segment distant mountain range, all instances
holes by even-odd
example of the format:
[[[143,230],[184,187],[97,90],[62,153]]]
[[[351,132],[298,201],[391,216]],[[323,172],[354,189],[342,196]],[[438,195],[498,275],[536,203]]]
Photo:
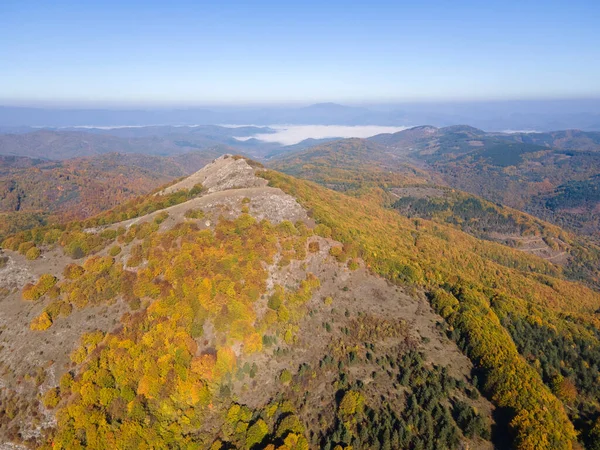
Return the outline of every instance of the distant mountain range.
[[[128,128],[105,130],[97,129],[75,130],[59,130],[43,129],[24,133],[0,134],[0,155],[28,156],[33,158],[60,159],[99,155],[112,152],[125,153],[134,153],[167,156],[187,153],[200,150],[216,150],[220,154],[233,151],[229,144],[239,149],[236,153],[243,152],[243,147],[251,147],[251,143],[237,140],[233,137],[240,132],[235,128],[213,127],[209,130],[197,130],[193,128],[166,127]],[[269,129],[258,128],[262,134]],[[271,148],[266,143],[264,147]]]
[[[53,179],[46,166],[21,158],[26,157],[36,160],[69,160],[73,158],[90,157],[102,162],[104,155],[120,153],[114,168],[108,168],[107,172],[114,173],[120,165],[131,166],[131,159],[138,161],[134,165],[148,170],[158,176],[141,191],[132,190],[130,195],[145,192],[159,180],[163,181],[189,173],[185,160],[193,169],[225,153],[244,154],[265,161],[272,161],[273,167],[299,177],[312,179],[333,188],[351,189],[364,179],[356,175],[356,167],[379,171],[378,182],[397,184],[400,176],[404,183],[425,182],[438,186],[445,185],[524,211],[576,232],[596,236],[600,231],[600,196],[598,192],[600,169],[600,133],[572,130],[537,133],[513,133],[487,132],[466,124],[439,128],[431,125],[414,127],[397,133],[377,135],[367,139],[308,139],[298,144],[289,146],[252,139],[240,140],[236,138],[275,132],[273,128],[249,126],[235,128],[211,125],[194,127],[182,126],[131,127],[107,129],[97,128],[43,129],[27,132],[0,134],[0,155],[12,157],[10,173],[3,175],[0,181],[17,181],[19,186],[32,181],[31,187],[45,185],[44,176]],[[60,197],[86,203],[94,195],[83,192],[72,198],[66,195],[68,188]],[[31,197],[31,189],[25,188],[34,202],[24,209],[36,210],[35,202],[44,204],[44,198],[36,194]],[[177,159],[183,171],[166,170],[165,161],[171,164]],[[38,177],[26,169],[32,165],[44,173]],[[78,186],[94,186],[90,182],[77,179]],[[332,105],[325,105],[324,110],[337,109]],[[13,207],[3,207],[3,211],[13,211]],[[53,202],[54,206],[62,204],[62,200]],[[140,155],[167,158],[144,158]],[[10,162],[5,158],[2,169]],[[88,208],[90,213],[99,209]]]
[[[85,109],[31,108],[7,106],[0,106],[0,130],[28,126],[51,127],[94,126],[200,125],[215,124],[254,124],[259,125],[282,124],[365,125],[415,126],[425,124],[447,126],[459,123],[467,123],[486,130],[525,130],[546,131],[562,129],[600,130],[600,99],[585,100],[508,101],[482,102],[415,103],[356,106],[349,106],[332,103],[323,103],[302,107],[289,106],[247,107],[228,107],[144,110],[140,109]]]
[[[161,126],[110,128],[79,128],[73,127],[57,129],[37,129],[29,127],[14,129],[5,129],[5,133],[0,132],[0,155],[26,156],[34,158],[59,159],[98,155],[111,152],[144,154],[166,156],[176,155],[203,150],[216,151],[220,154],[229,152],[247,154],[259,159],[267,159],[282,153],[293,152],[339,138],[306,139],[293,145],[286,145],[275,142],[268,142],[248,136],[272,134],[276,132],[273,128],[248,126],[234,127],[211,126]]]
[[[399,175],[409,178],[418,173],[418,179],[453,187],[502,204],[528,212],[565,228],[584,234],[598,237],[600,232],[600,201],[598,176],[600,172],[600,133],[570,130],[545,133],[488,133],[470,126],[454,126],[442,128],[422,126],[395,133],[379,135],[368,139],[354,139],[338,140],[297,152],[280,155],[270,163],[277,169],[298,176],[315,180],[330,187],[339,186],[340,172],[349,189],[347,172],[359,167],[371,170],[375,168],[381,172],[377,179],[391,184],[398,183]]]

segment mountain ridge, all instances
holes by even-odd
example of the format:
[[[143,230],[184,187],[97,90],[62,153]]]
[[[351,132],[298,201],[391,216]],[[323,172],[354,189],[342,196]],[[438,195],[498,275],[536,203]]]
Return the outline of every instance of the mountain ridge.
[[[275,378],[275,383],[271,382],[267,382],[262,390],[256,391],[259,395],[251,394],[247,391],[241,390],[242,385],[238,382],[229,385],[237,392],[242,403],[242,408],[246,408],[250,407],[255,408],[259,411],[272,396],[282,389],[287,392],[286,385],[290,381],[276,381],[279,379],[284,380],[284,374],[289,373],[286,367],[293,367],[298,364],[301,366],[309,361],[317,368],[319,367],[319,358],[325,358],[324,361],[328,361],[331,349],[329,342],[335,343],[337,339],[355,339],[359,336],[356,331],[349,332],[349,337],[345,337],[347,332],[340,331],[337,324],[332,330],[330,323],[326,326],[317,325],[322,317],[333,315],[335,322],[345,323],[353,329],[361,323],[360,328],[368,330],[372,329],[376,330],[375,326],[385,326],[385,330],[379,339],[391,339],[392,349],[396,351],[400,351],[408,357],[413,358],[413,354],[411,348],[422,348],[429,353],[436,355],[436,361],[441,364],[442,358],[448,366],[450,374],[454,377],[459,377],[467,386],[471,386],[467,378],[470,370],[470,363],[458,350],[456,346],[436,332],[434,332],[433,321],[436,317],[433,313],[426,310],[420,313],[415,312],[425,307],[426,301],[423,296],[418,297],[410,296],[389,285],[384,281],[370,274],[362,265],[361,259],[353,258],[348,262],[348,266],[353,268],[347,269],[345,260],[333,249],[345,247],[329,238],[325,238],[309,233],[308,236],[302,237],[306,231],[302,231],[304,226],[314,227],[314,223],[307,215],[306,211],[297,204],[295,199],[282,191],[278,188],[265,186],[267,180],[260,178],[248,177],[248,173],[254,170],[252,166],[248,166],[245,160],[228,156],[224,156],[216,160],[206,168],[203,169],[193,177],[190,183],[194,183],[200,179],[204,180],[206,184],[197,198],[192,198],[179,204],[163,209],[156,210],[148,215],[143,215],[125,222],[117,222],[110,224],[103,225],[100,229],[88,229],[87,233],[96,234],[103,236],[108,236],[110,230],[115,230],[118,234],[123,232],[117,231],[123,227],[127,230],[125,236],[132,234],[139,236],[131,241],[127,238],[120,240],[121,246],[121,251],[118,256],[112,258],[111,266],[110,270],[104,279],[111,280],[109,275],[115,271],[121,271],[126,268],[120,268],[120,261],[124,262],[127,269],[125,273],[135,273],[137,270],[138,276],[143,276],[145,263],[140,264],[139,260],[133,261],[135,258],[139,258],[136,248],[140,248],[139,239],[149,239],[150,235],[144,238],[142,233],[149,231],[149,227],[157,227],[156,231],[150,231],[151,234],[156,232],[156,237],[164,240],[171,233],[182,227],[187,231],[182,237],[183,241],[188,241],[195,235],[207,237],[214,234],[217,245],[225,245],[228,251],[236,252],[235,247],[230,247],[230,239],[225,237],[232,231],[231,226],[239,227],[243,227],[244,232],[242,236],[246,235],[248,239],[253,235],[260,238],[260,234],[256,235],[256,232],[263,227],[267,227],[260,233],[272,233],[276,231],[276,236],[281,240],[282,246],[279,251],[282,254],[268,266],[268,279],[273,280],[266,283],[271,286],[270,291],[275,293],[269,297],[267,311],[276,312],[275,318],[279,314],[283,327],[281,334],[282,341],[279,345],[289,349],[290,354],[284,353],[277,357],[273,357],[266,361],[260,355],[260,350],[248,350],[253,346],[258,345],[252,339],[243,341],[241,348],[238,344],[228,347],[223,345],[217,346],[216,355],[216,363],[218,368],[221,360],[227,355],[235,360],[240,360],[240,366],[239,373],[246,373],[242,371],[244,361],[248,362],[248,367],[258,367],[250,370],[257,371],[264,376],[268,373]],[[41,302],[36,299],[31,309],[18,298],[19,295],[17,290],[17,295],[11,294],[3,299],[5,310],[11,311],[11,308],[17,307],[22,308],[24,305],[29,312],[23,316],[21,313],[14,316],[10,312],[8,318],[4,315],[2,325],[5,331],[2,335],[3,343],[10,346],[11,351],[0,355],[4,364],[8,364],[9,368],[17,373],[23,370],[27,371],[32,366],[27,366],[31,361],[51,357],[57,362],[50,366],[48,370],[50,374],[41,379],[40,385],[44,392],[44,403],[47,409],[45,414],[49,414],[49,411],[56,407],[54,401],[55,396],[64,394],[66,390],[71,389],[72,393],[75,385],[79,389],[95,389],[95,381],[87,385],[85,380],[89,380],[93,379],[95,371],[93,361],[103,353],[107,356],[115,341],[126,337],[125,331],[120,332],[116,331],[110,332],[110,326],[109,325],[111,318],[115,318],[124,313],[123,318],[126,328],[135,326],[135,322],[130,322],[131,314],[126,312],[127,305],[118,299],[114,306],[107,309],[105,307],[103,316],[107,318],[97,321],[95,325],[100,326],[100,330],[94,331],[89,331],[84,335],[84,346],[74,352],[71,356],[72,363],[68,363],[67,355],[70,349],[62,347],[66,353],[56,354],[56,348],[53,352],[46,344],[41,346],[44,356],[40,353],[34,358],[8,358],[6,356],[14,353],[25,354],[30,354],[33,349],[30,345],[34,345],[35,339],[31,339],[23,341],[8,339],[6,338],[14,333],[19,333],[20,328],[24,326],[23,319],[31,318],[31,329],[30,333],[34,333],[32,337],[38,332],[42,336],[49,336],[47,333],[55,329],[65,330],[65,326],[74,331],[66,335],[62,330],[60,335],[68,337],[67,339],[75,333],[81,332],[90,328],[73,325],[79,321],[80,325],[87,323],[81,320],[82,316],[79,310],[85,311],[87,308],[88,314],[98,310],[94,303],[89,306],[81,304],[74,309],[72,313],[65,313],[66,317],[61,313],[55,312],[56,308],[52,305],[56,304],[57,300],[53,300],[54,296],[47,298],[47,294],[43,293]],[[107,253],[111,244],[105,243],[104,249],[96,250],[96,256],[91,257],[81,266],[76,266],[67,259],[66,260],[56,252],[59,249],[44,249],[40,259],[29,262],[10,250],[5,250],[5,254],[8,254],[9,262],[7,267],[3,269],[6,281],[7,270],[13,283],[19,284],[33,277],[26,272],[32,270],[35,274],[39,274],[43,271],[44,262],[47,258],[61,263],[56,267],[52,271],[59,280],[57,285],[60,291],[66,292],[70,289],[73,283],[80,283],[77,281],[68,281],[70,278],[63,278],[60,266],[66,267],[65,273],[74,273],[78,271],[73,267],[83,267],[84,274],[78,276],[87,277],[99,277],[101,272],[96,275],[94,264],[106,264],[109,262]],[[84,416],[73,414],[74,409],[69,409],[69,403],[73,407],[86,404],[87,408],[91,408],[95,409],[104,407],[98,404],[90,403],[88,397],[81,397],[76,394],[74,398],[59,400],[58,405],[60,409],[59,419],[57,424],[58,430],[57,434],[52,435],[53,446],[58,448],[69,447],[73,444],[72,438],[68,431],[70,426],[68,423],[63,421],[65,414],[71,416],[75,423],[84,424],[89,433],[91,433],[90,424]],[[277,433],[281,433],[285,431],[286,438],[286,442],[295,442],[307,444],[309,439],[313,442],[329,442],[333,429],[330,431],[322,431],[321,434],[309,434],[304,432],[302,427],[295,425],[287,431],[279,425]],[[41,429],[35,429],[35,420],[31,429],[28,420],[22,419],[21,425],[23,428],[21,435],[25,441],[34,442],[38,441],[43,438],[44,434],[50,432],[53,425],[52,422],[43,422]],[[478,410],[483,411],[481,414],[476,416],[481,422],[483,436],[486,428],[484,420],[488,420],[491,407],[487,401],[482,399],[475,400],[471,400],[459,391],[456,394],[463,398],[464,408],[471,409],[470,404],[476,404]],[[309,412],[315,409],[309,409],[305,411],[300,409],[294,413],[294,417],[299,417],[313,430],[318,430],[325,419],[329,422],[331,427],[335,427],[337,413],[327,418],[323,417],[320,423],[315,416]],[[464,438],[458,428],[451,428],[453,439],[466,439],[470,442],[476,442],[479,448],[491,448],[485,441],[475,435],[469,438]],[[239,438],[237,433],[229,434],[218,434],[219,441],[224,440],[233,444],[237,443],[240,438],[242,442],[251,442],[251,435],[244,432]],[[364,302],[358,303],[353,301],[352,297],[345,294],[346,291],[351,292],[358,296],[360,292],[367,295],[374,291],[379,299],[377,302]],[[114,434],[119,441],[127,439],[131,442],[132,436],[125,433],[125,425],[129,423],[126,419],[121,426],[113,422]],[[164,436],[155,436],[147,432],[136,436],[137,441],[132,442],[151,442],[155,444],[163,442]],[[207,321],[204,325],[206,331],[203,339],[207,339],[209,343],[215,339],[214,334],[221,336],[222,331],[218,331],[223,325],[214,324],[218,327],[211,332],[211,327]],[[149,311],[154,311],[158,312],[157,307],[163,300],[157,299],[155,303],[149,302],[155,306],[147,304],[148,300],[143,300],[142,313],[136,314],[155,314]],[[24,412],[28,412],[30,418],[36,416],[34,403],[30,401],[21,405],[21,413],[16,414],[19,419]],[[414,366],[427,373],[431,373],[431,375],[446,377],[439,369],[431,368],[425,368],[422,363],[415,359]],[[270,423],[269,416],[264,415],[264,420],[268,435],[263,434],[259,439],[272,439],[278,443],[274,428],[273,435],[271,438]],[[412,325],[408,329],[402,317],[408,314],[413,315],[418,314],[418,317],[422,317],[417,323]],[[164,195],[172,195],[181,192],[189,192],[187,184],[174,184],[170,193],[165,192]],[[270,229],[264,222],[255,222],[249,221],[249,217],[256,217],[256,221],[261,219],[261,211],[264,211],[265,217],[272,221],[275,228]],[[330,372],[327,368],[329,363],[325,362],[322,370],[318,369],[315,373],[318,381],[324,377],[328,377]],[[150,403],[154,402],[159,400],[151,400],[152,397],[151,392],[146,392],[141,383],[137,388],[138,396],[146,397]],[[209,353],[203,354],[199,349],[196,358],[191,361],[210,361],[212,357],[210,351],[215,351],[208,349]],[[205,445],[213,444],[214,432],[204,431],[207,433],[205,438],[200,435],[196,435],[196,439],[204,439]],[[61,378],[60,387],[53,387],[62,371],[63,374],[62,364],[64,364],[74,372],[71,376],[69,371]],[[321,387],[323,394],[335,405],[335,395],[336,391],[325,390]],[[230,406],[225,406],[224,412],[231,416],[231,411],[240,408],[239,404],[225,402]],[[375,394],[378,388],[374,391],[364,391],[365,401],[371,402],[376,398]],[[122,383],[116,370],[116,365],[114,369],[111,364],[108,369],[117,383]],[[354,360],[348,363],[363,371],[362,367],[368,368],[370,363],[356,362]],[[306,295],[308,295],[308,301],[307,305],[310,306],[312,313],[307,316],[305,311],[300,316],[296,316],[305,308],[304,304],[307,300]],[[331,308],[331,301],[335,301],[338,308],[346,309],[346,313],[335,312]],[[92,435],[88,434],[87,443],[96,442],[92,445],[105,445],[106,440],[100,441],[91,441]],[[183,398],[179,400],[172,396],[172,398],[176,405],[180,402],[194,402],[195,405],[199,400],[186,400]],[[286,242],[295,242],[298,239],[305,241],[301,247],[294,243],[292,246],[282,245]],[[371,381],[376,385],[389,383],[385,375],[378,381]],[[278,306],[275,302],[276,296],[284,294],[282,306]],[[306,360],[306,352],[308,351],[315,354],[316,360]],[[211,408],[217,408],[218,411],[223,411],[223,406],[219,406],[225,399],[221,399]],[[6,432],[5,419],[0,420],[0,432]],[[305,383],[309,381],[301,381],[300,375],[293,373],[295,379],[294,383]],[[30,289],[36,289],[31,287],[33,285],[26,285],[22,295],[27,296]],[[267,247],[263,251],[267,248],[271,248],[270,252],[275,250],[266,240],[262,245]],[[97,297],[91,296],[90,301],[96,302],[101,301],[100,305],[107,300],[93,299]],[[353,391],[349,388],[353,387],[348,385],[349,398],[359,391]],[[179,437],[177,433],[169,439],[183,439],[185,442],[186,436]],[[393,420],[400,424],[405,419],[396,416]],[[421,335],[427,336],[427,341],[420,342],[418,337]],[[202,211],[202,215],[188,214],[189,211]],[[290,314],[290,319],[282,319],[284,311],[289,311],[284,314]],[[260,304],[267,303],[264,295],[263,300],[257,299],[256,301]],[[290,399],[296,399],[291,391],[286,395]],[[223,268],[222,276],[228,276],[228,269]],[[291,324],[299,324],[289,328],[285,327],[289,320]],[[312,295],[313,289],[319,289],[319,295]],[[17,397],[9,397],[7,401],[11,404]],[[149,334],[153,331],[157,325],[150,325]],[[151,264],[153,257],[152,252],[147,255]],[[184,307],[185,301],[180,300],[179,309]],[[179,258],[176,254],[183,251],[183,247],[174,254],[175,258]],[[171,276],[167,269],[165,282]],[[220,314],[235,314],[234,311],[226,312],[224,311]],[[199,344],[199,348],[205,348],[206,342],[202,346],[200,339]],[[211,249],[211,244],[205,243],[206,249]],[[154,414],[151,407],[146,414]],[[171,321],[176,321],[179,319],[169,316]],[[235,337],[227,338],[227,342],[232,339],[235,344]],[[297,285],[299,290],[296,292],[292,286]],[[242,286],[237,286],[236,290],[240,289],[245,293]],[[25,267],[25,273],[21,269],[17,270],[17,267]],[[388,350],[375,351],[375,355]],[[297,346],[299,346],[300,353],[293,349]],[[289,415],[291,404],[286,407]],[[58,304],[62,304],[66,300],[58,300]],[[201,262],[203,258],[199,252],[198,256]],[[283,207],[282,204],[289,204],[291,207]],[[96,432],[104,433],[100,427]],[[288,338],[289,330],[297,330],[292,332]],[[401,400],[401,396],[396,400],[390,400],[396,402]],[[213,176],[218,172],[223,176]],[[237,301],[241,301],[243,297],[237,297]],[[313,249],[307,251],[306,245]],[[318,278],[313,273],[319,274],[320,281]],[[71,382],[71,388],[65,387]],[[351,414],[363,414],[357,411]],[[223,179],[230,180],[223,184]],[[188,377],[192,376],[193,372],[189,372]],[[364,336],[359,339],[370,339]],[[296,222],[294,226],[289,220]],[[290,290],[289,294],[285,294],[286,290]],[[382,311],[385,311],[385,316],[381,315]],[[366,416],[359,420],[367,420]],[[196,423],[197,419],[193,419],[192,423]],[[80,371],[79,376],[74,370]],[[229,175],[223,175],[224,170]],[[301,234],[296,234],[299,232],[293,230],[300,230]],[[147,256],[141,256],[144,261]],[[41,281],[38,281],[36,286],[39,286]],[[269,326],[267,321],[263,326]],[[9,378],[9,387],[11,382],[12,378]],[[203,383],[200,378],[197,383]],[[292,401],[294,402],[301,400],[300,398]],[[179,263],[175,262],[175,266],[178,267]],[[107,413],[114,417],[112,412]],[[254,356],[257,351],[259,352],[256,357]],[[228,301],[233,302],[233,297]],[[48,331],[43,331],[46,326]],[[262,339],[265,343],[269,340]],[[290,361],[295,361],[295,363],[290,364]],[[235,424],[240,419],[235,419]],[[48,325],[48,319],[52,322]],[[358,419],[362,415],[356,415]],[[257,183],[261,186],[255,187]],[[36,313],[38,316],[32,318]],[[103,439],[109,438],[105,435]],[[14,346],[18,345],[19,350]],[[358,386],[353,389],[360,389]],[[242,238],[242,243],[246,240]],[[12,306],[7,306],[7,302]],[[280,326],[276,324],[276,329]],[[343,361],[347,361],[346,356]],[[302,225],[303,222],[308,225]],[[255,335],[249,334],[250,337]],[[304,239],[308,238],[308,242]],[[233,242],[237,242],[234,238]],[[238,257],[242,257],[243,253]],[[337,300],[329,300],[333,298]],[[261,311],[260,307],[257,311]],[[11,326],[7,326],[10,322]],[[155,345],[159,345],[157,341]],[[222,375],[214,375],[220,377]],[[64,380],[72,380],[68,382]],[[169,386],[168,382],[165,386]],[[334,441],[338,439],[334,437]],[[258,270],[259,267],[253,270]],[[354,359],[354,356],[349,357]],[[338,255],[335,257],[331,255]],[[285,309],[283,305],[287,306]],[[25,400],[18,400],[22,402]]]
[[[166,442],[243,445],[254,442],[254,433],[227,431],[227,421],[211,431],[202,425],[207,417],[230,417],[235,426],[242,420],[249,430],[261,420],[260,442],[277,442],[277,424],[261,408],[283,391],[300,426],[282,431],[289,441],[319,446],[381,439],[384,423],[373,422],[361,408],[345,410],[345,404],[357,399],[369,409],[385,415],[386,404],[378,404],[382,389],[390,389],[389,400],[400,412],[389,419],[400,427],[409,419],[407,405],[423,401],[410,374],[398,392],[383,370],[376,380],[369,373],[394,354],[394,367],[410,364],[432,377],[431,390],[450,373],[455,381],[435,395],[450,395],[452,408],[476,408],[478,434],[466,433],[448,410],[436,419],[419,412],[426,424],[447,417],[445,445],[451,448],[466,440],[479,448],[491,448],[488,439],[508,435],[504,427],[490,434],[491,406],[470,391],[481,390],[497,407],[510,412],[509,427],[516,448],[570,448],[575,435],[564,406],[572,396],[560,386],[576,386],[579,400],[590,409],[597,393],[589,382],[599,350],[593,340],[600,294],[567,280],[559,266],[495,243],[482,241],[442,223],[408,218],[385,208],[371,195],[352,197],[248,163],[242,158],[223,155],[183,184],[83,222],[20,233],[2,243],[8,261],[2,271],[11,284],[1,299],[10,318],[4,321],[3,343],[13,350],[0,355],[14,375],[31,372],[27,357],[16,359],[7,355],[24,354],[15,345],[36,345],[37,340],[69,325],[75,334],[87,331],[68,363],[68,345],[59,356],[44,346],[44,357],[64,361],[34,375],[42,389],[46,416],[58,407],[56,428],[24,420],[25,441],[38,442],[48,436],[58,449],[81,443],[75,429],[100,446],[110,442],[162,445]],[[584,357],[590,368],[583,370],[569,354],[564,356],[572,372],[567,381],[560,378],[556,359],[536,367],[524,349],[536,338],[537,329],[521,328],[530,321],[558,335],[541,349],[549,355],[561,348],[561,338],[589,348]],[[187,416],[196,433],[137,432],[133,412],[138,401],[138,413],[160,423],[167,416],[182,426],[175,410],[187,404]],[[346,400],[336,403],[335,389],[311,400],[294,395],[289,383],[313,390],[331,376],[328,355],[339,355],[337,384]],[[107,320],[98,331],[73,326],[84,311],[103,306]],[[168,355],[172,338],[180,357],[162,359],[165,381],[144,362],[159,349]],[[11,393],[7,402],[23,402],[19,410],[34,418],[36,388],[31,386],[27,399]],[[370,423],[365,435],[341,436],[348,413],[361,424]],[[270,381],[259,397],[242,388],[259,373]],[[584,441],[593,438],[593,419],[584,414],[582,427]],[[14,422],[3,411],[0,432],[14,429]],[[110,421],[95,424],[87,410],[106,414]],[[329,402],[331,414],[315,416],[320,401]],[[353,342],[365,350],[337,353]],[[410,439],[433,439],[437,434],[409,434]],[[28,340],[15,339],[29,322]],[[193,313],[198,298],[207,312]],[[106,326],[122,315],[123,327]],[[230,284],[204,286],[234,276]],[[197,336],[196,342],[175,339],[179,336]],[[109,406],[132,402],[129,410]],[[238,394],[241,403],[232,403],[231,392]],[[43,275],[48,263],[55,264],[48,275]],[[247,420],[234,415],[247,410]],[[247,276],[235,282],[239,270]],[[435,364],[418,362],[432,357]],[[307,400],[313,407],[300,408]]]
[[[334,104],[333,111],[330,103],[317,108],[317,115],[311,112],[316,106],[273,105],[238,107],[157,108],[153,110],[137,109],[124,109],[54,108],[36,108],[0,106],[0,126],[54,126],[177,125],[236,123],[240,124],[255,123],[266,125],[279,123],[335,125],[417,125],[425,123],[432,123],[437,126],[446,126],[458,123],[470,123],[482,129],[499,130],[533,130],[546,131],[554,129],[580,128],[590,131],[599,130],[600,104],[597,99],[584,100],[578,99],[566,100],[527,101],[409,103],[360,105],[351,106]],[[323,108],[329,110],[323,115]]]

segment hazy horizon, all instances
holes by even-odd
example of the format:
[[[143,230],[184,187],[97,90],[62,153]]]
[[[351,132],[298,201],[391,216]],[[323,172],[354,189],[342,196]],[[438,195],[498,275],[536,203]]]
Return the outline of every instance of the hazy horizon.
[[[243,103],[228,102],[218,103],[196,103],[192,104],[180,103],[167,104],[153,103],[110,103],[96,101],[90,102],[80,102],[6,101],[0,98],[0,108],[13,108],[55,110],[113,110],[117,111],[188,110],[206,109],[213,110],[273,108],[271,109],[302,108],[320,105],[330,105],[360,108],[381,108],[386,109],[407,106],[427,107],[432,106],[465,106],[514,104],[518,103],[536,105],[534,104],[565,103],[596,103],[595,107],[600,108],[600,94],[594,96],[584,97],[511,98],[483,99],[432,99],[412,100],[362,101],[325,100],[320,101],[276,102],[267,103],[263,102]]]

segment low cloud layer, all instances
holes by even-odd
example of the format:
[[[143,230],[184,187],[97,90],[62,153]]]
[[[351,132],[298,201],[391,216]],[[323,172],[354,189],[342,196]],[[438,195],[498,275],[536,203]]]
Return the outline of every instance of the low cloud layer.
[[[348,138],[352,137],[365,138],[384,133],[394,133],[409,128],[402,126],[397,127],[389,126],[349,126],[327,125],[269,125],[270,128],[277,130],[275,133],[265,134],[257,134],[250,136],[235,138],[239,140],[247,140],[253,138],[266,142],[277,143],[284,145],[293,145],[309,138],[319,139],[330,138]]]

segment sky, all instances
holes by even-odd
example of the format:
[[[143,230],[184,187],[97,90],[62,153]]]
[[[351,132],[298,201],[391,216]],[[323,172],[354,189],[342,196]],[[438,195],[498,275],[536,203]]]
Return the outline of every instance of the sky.
[[[383,1],[242,1],[111,1],[55,1],[1,0],[0,5],[0,105],[65,105],[162,106],[304,104],[329,101],[353,104],[382,102],[575,98],[600,98],[600,1],[594,0]]]

